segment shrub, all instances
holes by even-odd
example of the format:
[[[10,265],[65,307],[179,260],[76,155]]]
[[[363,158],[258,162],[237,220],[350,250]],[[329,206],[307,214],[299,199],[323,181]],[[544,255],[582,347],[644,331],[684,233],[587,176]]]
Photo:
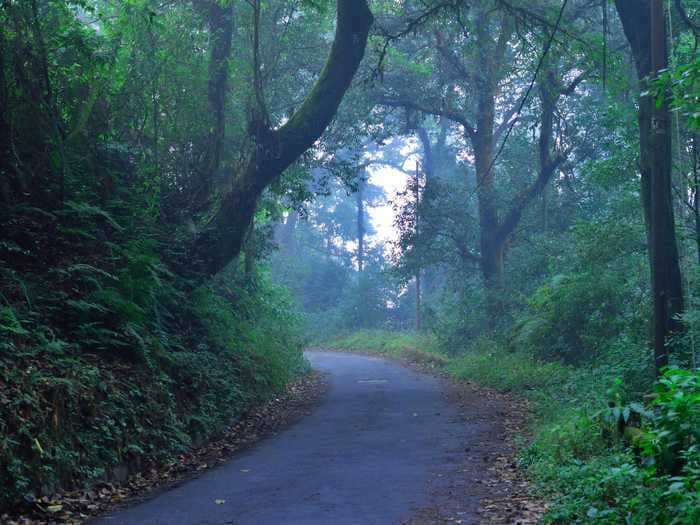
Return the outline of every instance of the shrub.
[[[590,424],[599,421],[604,424],[603,434],[608,436],[607,449],[590,450],[582,456],[574,445],[583,439],[559,442],[565,455],[552,454],[552,442],[539,441],[523,454],[523,462],[530,467],[545,490],[554,497],[546,519],[547,523],[566,523],[695,524],[700,521],[700,467],[699,427],[700,407],[698,372],[669,368],[656,384],[653,398],[646,407],[625,401],[622,381],[610,390],[611,399],[607,408],[583,425],[593,443],[597,439],[589,434],[597,430],[600,437],[601,426]],[[615,436],[609,430],[621,429],[634,423],[634,413],[639,414],[636,431]]]
[[[37,236],[37,243],[56,244],[48,253],[60,254],[52,263],[29,251],[21,274],[13,268],[17,261],[0,252],[0,479],[0,508],[29,496],[82,485],[105,476],[119,463],[137,465],[163,459],[214,433],[259,400],[283,388],[292,374],[303,372],[301,319],[293,315],[288,295],[263,275],[251,283],[235,265],[211,285],[193,290],[190,283],[170,272],[161,255],[168,252],[153,232],[124,230],[106,211],[84,204],[66,206],[57,237]]]

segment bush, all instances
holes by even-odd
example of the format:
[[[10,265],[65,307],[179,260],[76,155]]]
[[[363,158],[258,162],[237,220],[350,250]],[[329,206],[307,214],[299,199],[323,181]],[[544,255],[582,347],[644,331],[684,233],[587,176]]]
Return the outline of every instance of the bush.
[[[543,490],[553,498],[546,522],[553,523],[697,524],[700,519],[700,466],[699,428],[700,406],[698,372],[670,368],[656,383],[654,398],[645,407],[635,402],[627,403],[621,393],[622,381],[610,391],[612,397],[607,408],[593,418],[579,419],[581,435],[561,433],[559,441],[540,439],[523,454],[523,463],[531,469]],[[576,445],[585,442],[605,445],[594,448],[590,447],[582,454]],[[548,431],[556,432],[557,428],[552,426]],[[560,449],[564,454],[555,454]]]
[[[56,238],[37,235],[38,242],[56,245],[23,254],[29,261],[17,261],[0,251],[0,417],[0,507],[10,506],[23,498],[81,485],[109,475],[114,466],[125,463],[136,469],[145,462],[160,461],[219,431],[254,403],[283,388],[292,374],[303,372],[306,366],[302,355],[301,319],[293,315],[288,295],[263,274],[251,282],[235,264],[215,283],[193,290],[187,281],[171,273],[161,257],[166,250],[153,232],[123,230],[105,210],[83,204],[67,206]],[[43,250],[58,255],[53,262],[41,259]],[[25,266],[21,274],[15,264]]]

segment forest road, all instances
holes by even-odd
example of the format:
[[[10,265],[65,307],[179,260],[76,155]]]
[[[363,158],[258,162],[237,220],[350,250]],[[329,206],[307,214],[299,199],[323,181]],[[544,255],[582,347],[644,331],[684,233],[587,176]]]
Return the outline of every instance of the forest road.
[[[330,385],[328,394],[312,414],[199,477],[134,506],[100,517],[92,525],[203,524],[263,525],[271,524],[388,525],[403,523],[444,523],[445,513],[451,513],[452,523],[476,523],[476,510],[485,484],[481,483],[487,469],[484,452],[493,452],[496,428],[492,417],[466,418],[449,396],[449,384],[438,378],[415,372],[393,362],[377,357],[333,352],[313,351],[306,354],[314,368],[327,374]]]

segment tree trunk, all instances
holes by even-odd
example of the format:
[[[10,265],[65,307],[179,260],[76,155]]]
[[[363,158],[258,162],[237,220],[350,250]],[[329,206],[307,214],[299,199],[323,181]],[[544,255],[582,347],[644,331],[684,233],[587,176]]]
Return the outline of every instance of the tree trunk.
[[[677,317],[683,310],[682,285],[674,222],[671,186],[671,142],[669,110],[665,100],[659,105],[650,96],[641,96],[639,109],[641,193],[648,238],[653,302],[653,340],[655,364],[658,371],[668,364],[667,338],[671,334],[682,329]],[[632,50],[639,79],[644,79],[667,67],[666,27],[662,0],[616,0],[616,7]]]
[[[696,245],[696,255],[699,266],[700,264],[700,180],[700,176],[698,162],[698,151],[697,134],[693,134],[692,141],[692,154],[691,158],[692,162],[692,207],[694,223],[694,229]]]
[[[246,236],[244,251],[244,273],[245,281],[250,284],[254,283],[255,273],[256,252],[255,239],[255,225],[253,220],[251,224]]]
[[[539,148],[544,152],[540,172],[534,182],[516,195],[510,208],[501,213],[495,182],[494,161],[496,136],[495,123],[498,84],[501,77],[510,38],[514,29],[512,20],[506,15],[502,18],[497,39],[493,38],[492,25],[489,20],[494,12],[482,6],[476,8],[476,45],[478,49],[478,69],[472,71],[474,79],[465,77],[476,95],[476,120],[473,126],[465,114],[465,108],[431,108],[412,101],[384,99],[386,105],[401,106],[436,115],[460,124],[464,131],[465,140],[471,143],[475,158],[476,190],[480,236],[480,253],[479,260],[485,291],[489,329],[494,329],[504,313],[504,257],[509,239],[518,224],[527,205],[540,194],[555,172],[563,159],[552,154],[552,125],[556,102],[562,94],[572,92],[584,76],[579,77],[564,90],[559,84],[546,88],[552,91],[543,118],[541,132],[544,136]],[[459,62],[459,57],[451,55],[448,47],[442,45],[438,36],[439,52],[447,55],[450,63]],[[439,156],[430,155],[429,171],[434,170]],[[463,76],[468,68],[461,65],[455,68],[455,74]],[[419,128],[418,133],[423,145],[427,143],[425,134]],[[513,113],[507,113],[505,125],[517,112],[514,107]]]
[[[290,211],[284,223],[279,225],[277,239],[283,254],[287,257],[292,258],[296,257],[297,248],[296,233],[296,226],[298,221],[299,215],[296,211]]]
[[[357,210],[357,236],[358,246],[357,251],[358,269],[359,273],[362,273],[364,268],[364,260],[365,256],[364,251],[365,232],[364,215],[364,182],[361,177],[358,181],[358,186],[356,194]]]
[[[416,292],[416,331],[421,331],[421,266],[420,255],[416,261],[416,272],[415,276]],[[419,163],[416,161],[415,178],[415,221],[416,235],[420,237],[420,224],[421,192]]]
[[[209,68],[208,101],[212,120],[209,137],[206,164],[205,178],[202,190],[208,195],[212,190],[212,182],[217,178],[221,165],[225,136],[226,101],[228,90],[229,62],[231,51],[234,15],[232,2],[222,4],[213,0],[208,6],[209,15],[208,20],[211,42],[211,48]]]
[[[419,268],[416,273],[415,279],[416,283],[416,320],[415,327],[417,332],[420,332],[421,328],[421,272]]]
[[[476,128],[471,140],[474,149],[480,238],[481,269],[486,294],[488,321],[489,328],[494,329],[503,312],[502,296],[504,241],[498,238],[499,222],[493,166],[494,148],[495,98],[497,93],[496,65],[487,65],[483,76],[478,84]]]

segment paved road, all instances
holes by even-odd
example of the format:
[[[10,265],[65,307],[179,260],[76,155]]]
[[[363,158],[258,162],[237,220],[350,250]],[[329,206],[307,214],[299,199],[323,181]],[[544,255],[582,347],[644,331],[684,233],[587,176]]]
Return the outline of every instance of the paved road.
[[[328,374],[331,388],[323,403],[309,416],[273,437],[266,439],[223,465],[134,507],[101,518],[93,523],[101,525],[193,524],[278,525],[307,524],[330,525],[390,525],[400,523],[428,504],[430,495],[447,471],[462,460],[464,453],[464,424],[457,411],[445,398],[440,380],[413,372],[380,358],[339,353],[309,352],[307,356],[315,368]]]

